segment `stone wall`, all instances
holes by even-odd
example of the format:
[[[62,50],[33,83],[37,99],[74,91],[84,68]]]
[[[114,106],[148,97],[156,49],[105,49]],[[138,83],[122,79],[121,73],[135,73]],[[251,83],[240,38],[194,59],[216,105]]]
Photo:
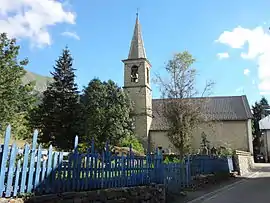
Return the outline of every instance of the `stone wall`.
[[[0,199],[0,203],[9,203],[7,202],[14,203],[55,203],[53,202],[61,203],[59,202],[68,203],[88,203],[92,202],[99,203],[142,203],[140,202],[149,203],[165,203],[165,189],[163,185],[156,185],[154,184],[147,186],[130,187],[124,188],[117,188],[100,190],[83,192],[70,192],[59,194],[29,197],[28,199],[19,199],[21,198],[15,199]]]
[[[243,176],[251,172],[252,169],[254,164],[254,160],[253,157],[250,152],[248,152],[236,150],[236,152],[234,156],[235,168],[238,172],[240,176]]]

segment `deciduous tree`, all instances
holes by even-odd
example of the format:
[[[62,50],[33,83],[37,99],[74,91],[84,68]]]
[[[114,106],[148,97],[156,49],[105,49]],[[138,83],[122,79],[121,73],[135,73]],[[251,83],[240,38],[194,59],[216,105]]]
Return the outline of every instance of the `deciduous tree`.
[[[23,86],[22,79],[26,72],[24,68],[28,63],[27,59],[19,60],[19,53],[20,47],[16,43],[16,38],[10,39],[5,32],[0,35],[0,102],[0,119],[1,131],[3,132],[8,123],[12,125],[12,132],[13,138],[21,139],[31,135],[30,133],[30,129],[28,125],[28,112],[32,109],[35,102],[35,95],[33,92],[34,83],[32,82]]]
[[[192,66],[195,60],[189,52],[185,51],[184,52],[175,54],[171,60],[169,60],[165,68],[169,76],[168,78],[161,76],[157,75],[156,82],[159,84],[163,100],[162,107],[159,113],[165,120],[169,127],[168,132],[168,137],[177,150],[178,149],[181,156],[189,152],[191,142],[190,142],[192,133],[201,122],[207,122],[208,120],[207,116],[203,114],[202,109],[204,105],[205,99],[198,98],[195,100],[190,98],[192,98],[199,95],[195,82],[196,76],[196,69]],[[205,87],[201,95],[209,94],[211,89],[213,85],[213,82],[207,82]]]
[[[102,82],[98,79],[94,79],[89,82],[88,86],[84,88],[83,93],[81,97],[81,102],[83,114],[82,116],[83,120],[82,125],[83,123],[81,135],[83,135],[83,140],[82,142],[86,144],[91,142],[92,139],[94,139],[96,148],[99,150],[105,149],[104,148],[106,141],[109,141],[111,146],[119,145],[122,138],[129,136],[133,134],[132,124],[132,120],[130,115],[132,111],[132,105],[126,93],[112,81],[110,80],[107,82]]]

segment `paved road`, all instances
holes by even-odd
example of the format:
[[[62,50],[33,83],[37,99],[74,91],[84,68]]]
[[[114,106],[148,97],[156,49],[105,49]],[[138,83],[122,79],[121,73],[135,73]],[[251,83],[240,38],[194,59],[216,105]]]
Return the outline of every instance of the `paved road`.
[[[201,198],[188,202],[189,203],[270,203],[270,164],[257,164],[254,172],[251,177],[246,178],[242,180],[217,191],[211,193]]]

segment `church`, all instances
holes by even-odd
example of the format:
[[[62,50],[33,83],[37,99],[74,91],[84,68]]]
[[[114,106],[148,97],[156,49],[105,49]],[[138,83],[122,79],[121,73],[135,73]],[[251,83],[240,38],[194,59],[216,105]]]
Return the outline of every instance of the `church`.
[[[168,129],[162,117],[158,112],[161,105],[162,99],[153,99],[150,81],[151,64],[146,55],[140,22],[137,14],[132,40],[128,56],[128,58],[122,61],[124,64],[124,89],[134,103],[135,119],[135,134],[142,139],[145,147],[152,142],[153,148],[160,147],[167,153],[177,152],[167,136]],[[218,147],[222,146],[234,150],[241,150],[253,153],[251,119],[252,119],[252,115],[247,98],[244,94],[240,96],[229,96],[207,97],[206,107],[204,109],[205,113],[210,114],[214,125],[211,129],[203,123],[196,129],[192,135],[191,145],[193,150],[199,149],[201,144],[201,137],[202,133],[206,134],[211,146]],[[191,98],[195,102],[196,98]]]

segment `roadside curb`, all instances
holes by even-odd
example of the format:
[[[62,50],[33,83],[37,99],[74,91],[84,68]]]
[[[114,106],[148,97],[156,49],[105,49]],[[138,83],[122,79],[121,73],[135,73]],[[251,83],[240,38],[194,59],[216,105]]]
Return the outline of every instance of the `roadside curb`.
[[[205,194],[199,197],[185,203],[198,203],[200,200],[200,202],[204,200],[210,199],[217,195],[221,193],[225,190],[227,191],[231,189],[235,186],[243,183],[247,181],[249,181],[245,179],[243,180],[239,180],[235,182],[218,189],[211,192]],[[260,172],[256,172],[249,174],[241,177],[245,178],[251,178],[256,177],[259,173]]]

